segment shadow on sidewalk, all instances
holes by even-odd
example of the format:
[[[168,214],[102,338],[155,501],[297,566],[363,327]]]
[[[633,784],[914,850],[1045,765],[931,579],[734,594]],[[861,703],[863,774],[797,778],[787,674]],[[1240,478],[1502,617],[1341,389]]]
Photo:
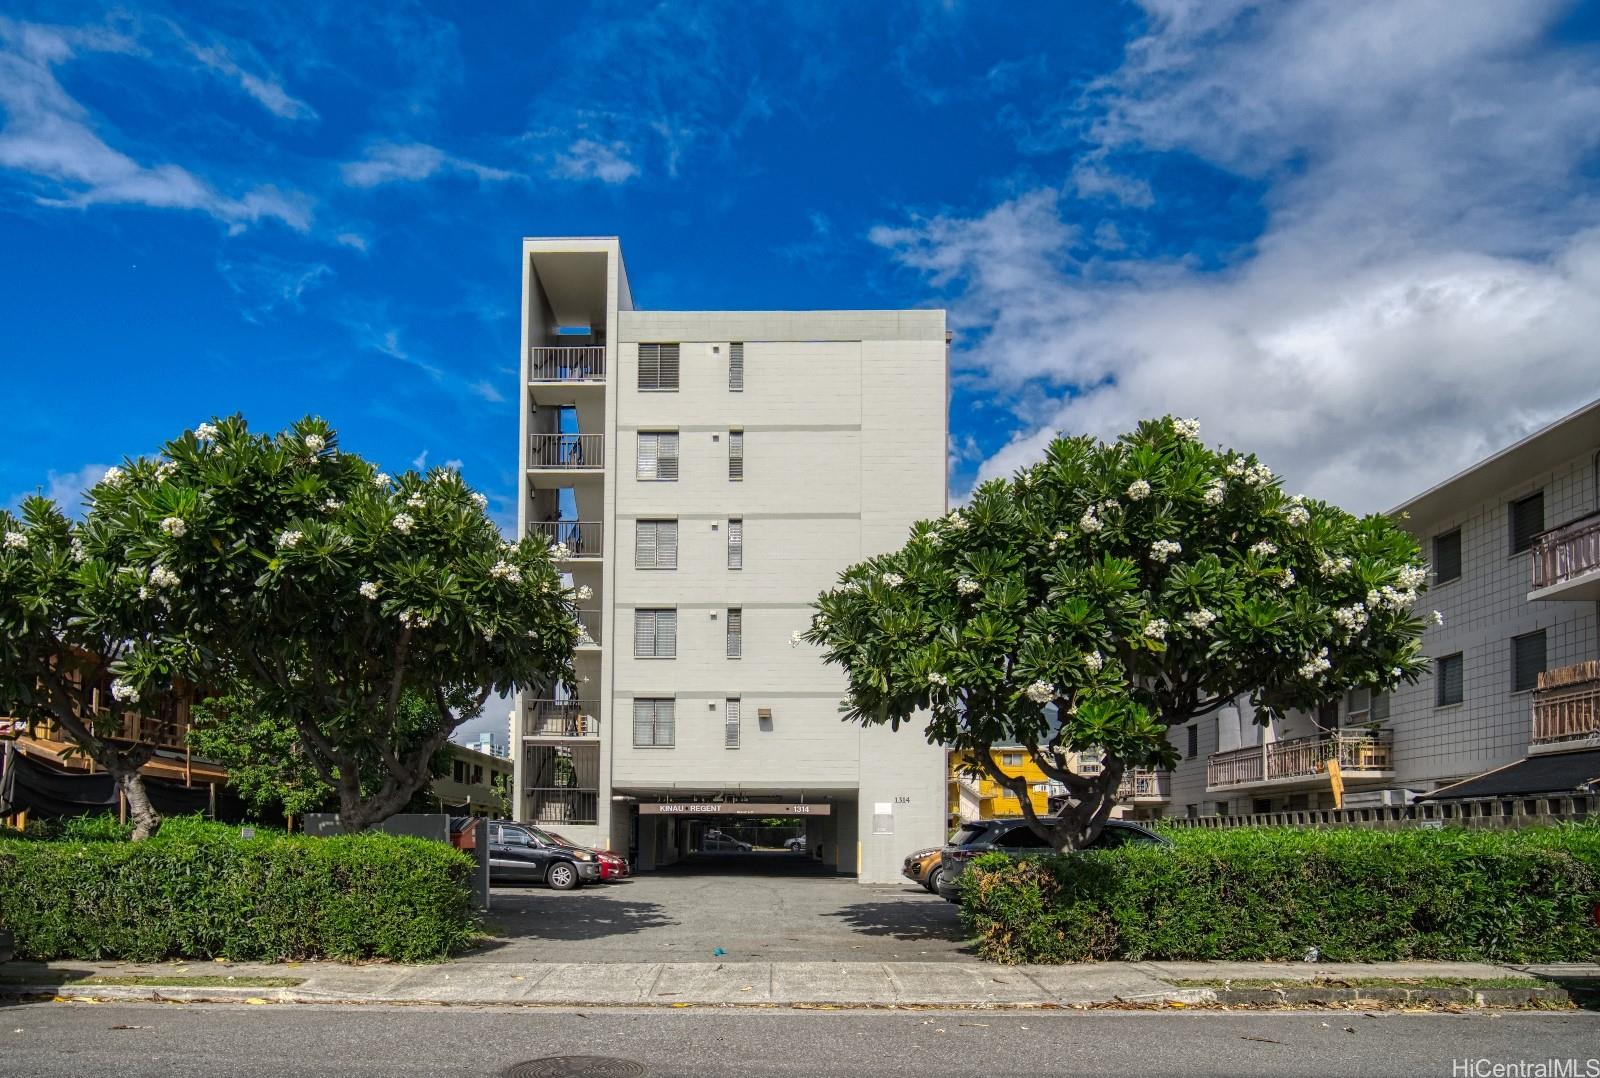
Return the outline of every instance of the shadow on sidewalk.
[[[829,915],[841,919],[854,930],[866,935],[889,937],[906,942],[935,941],[966,943],[967,935],[960,923],[956,905],[941,901],[919,902],[896,901],[884,902],[871,901],[848,905]],[[962,947],[963,952],[970,952],[970,947]]]
[[[659,903],[627,900],[592,894],[551,893],[509,894],[496,891],[484,927],[493,938],[461,953],[457,957],[481,955],[512,945],[533,941],[587,941],[628,934],[677,924]]]

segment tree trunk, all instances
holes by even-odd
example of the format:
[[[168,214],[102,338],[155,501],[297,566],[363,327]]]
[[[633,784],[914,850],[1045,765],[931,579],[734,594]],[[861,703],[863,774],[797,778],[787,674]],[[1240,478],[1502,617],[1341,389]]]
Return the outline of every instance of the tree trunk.
[[[137,765],[129,769],[122,766],[112,773],[127,802],[129,815],[134,825],[132,840],[137,842],[153,836],[161,826],[162,818],[152,805],[144,785],[144,779]]]

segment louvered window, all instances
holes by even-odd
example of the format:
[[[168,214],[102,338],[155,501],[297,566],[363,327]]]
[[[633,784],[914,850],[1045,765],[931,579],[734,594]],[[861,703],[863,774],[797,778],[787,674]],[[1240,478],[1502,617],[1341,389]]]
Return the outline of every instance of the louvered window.
[[[727,540],[727,565],[729,569],[737,570],[743,568],[743,519],[730,519],[728,523]]]
[[[1193,759],[1198,755],[1198,727],[1194,725],[1187,726],[1187,735],[1186,758]]]
[[[1436,706],[1444,706],[1461,703],[1464,698],[1463,685],[1464,665],[1463,656],[1460,652],[1455,654],[1436,658],[1433,663],[1436,692]]]
[[[642,390],[677,390],[679,386],[679,344],[640,343],[638,347],[638,388]]]
[[[737,698],[726,698],[725,703],[725,730],[724,743],[726,749],[736,749],[740,748],[741,722],[741,700]]]
[[[1509,518],[1511,553],[1518,553],[1531,547],[1536,536],[1545,530],[1543,493],[1541,491],[1509,504]]]
[[[678,522],[674,520],[638,520],[636,524],[636,569],[677,569]]]
[[[742,608],[729,608],[726,612],[726,653],[728,658],[740,658],[742,654]]]
[[[1536,632],[1514,637],[1512,641],[1513,692],[1531,691],[1537,688],[1538,675],[1546,669],[1546,633],[1541,630]]]
[[[1362,725],[1387,720],[1389,711],[1387,696],[1364,688],[1350,690],[1346,697],[1345,722],[1349,725]]]
[[[674,745],[674,700],[669,698],[636,698],[634,702],[634,743],[636,747],[670,747]]]
[[[744,432],[740,430],[730,430],[729,435],[729,481],[741,481],[744,477]]]
[[[744,387],[744,344],[740,342],[734,342],[729,345],[729,367],[728,378],[730,391],[742,391]]]
[[[1433,538],[1435,583],[1444,583],[1459,578],[1462,572],[1461,553],[1461,533],[1459,528]]]
[[[676,643],[676,609],[638,609],[635,613],[635,657],[648,658],[674,658]]]
[[[679,476],[679,436],[677,432],[650,432],[640,431],[638,437],[637,478],[644,480],[676,481]]]

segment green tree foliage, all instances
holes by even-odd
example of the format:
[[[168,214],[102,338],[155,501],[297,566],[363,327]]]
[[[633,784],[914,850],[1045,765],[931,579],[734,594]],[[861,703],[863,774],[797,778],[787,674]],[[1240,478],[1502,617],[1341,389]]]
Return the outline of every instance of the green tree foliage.
[[[1414,539],[1385,515],[1358,517],[1327,503],[1286,495],[1270,470],[1252,455],[1208,448],[1198,440],[1198,423],[1166,417],[1107,444],[1085,437],[1054,440],[1038,464],[978,486],[968,507],[915,526],[904,548],[850,567],[817,601],[811,628],[801,634],[848,674],[847,720],[894,726],[925,713],[928,740],[970,751],[983,772],[1016,795],[1033,829],[1060,850],[1079,848],[1093,841],[1114,805],[1117,786],[1130,766],[1171,766],[1177,759],[1166,730],[1247,697],[1260,723],[1293,709],[1314,709],[1356,687],[1380,692],[1420,676],[1422,622],[1412,611],[1427,574]],[[1024,780],[1001,772],[990,750],[1019,743],[1067,793],[1065,810],[1049,822],[1035,816]],[[1068,767],[1073,753],[1097,749],[1105,755],[1102,773],[1085,777]]]
[[[75,526],[41,498],[25,503],[22,521],[0,516],[7,537],[0,549],[0,616],[6,629],[0,694],[38,709],[46,705],[31,686],[48,679],[49,655],[78,650],[107,658],[115,700],[127,706],[191,686],[246,685],[265,716],[281,717],[320,780],[335,789],[343,825],[357,831],[398,811],[429,781],[432,756],[489,695],[572,681],[571,654],[579,633],[574,592],[564,587],[545,539],[505,543],[485,512],[486,500],[448,469],[390,477],[339,446],[335,431],[311,417],[276,435],[256,434],[234,417],[203,424],[166,444],[158,456],[124,462],[91,491],[86,522]],[[410,691],[432,708],[424,735],[408,740],[400,706]],[[58,704],[50,712],[88,749],[95,731],[67,723]]]

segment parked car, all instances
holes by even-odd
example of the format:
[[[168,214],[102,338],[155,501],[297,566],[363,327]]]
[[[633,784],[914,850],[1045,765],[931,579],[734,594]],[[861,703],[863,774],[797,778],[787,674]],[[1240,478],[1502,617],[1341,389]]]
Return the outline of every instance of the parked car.
[[[510,821],[491,821],[489,827],[490,845],[489,854],[490,880],[492,884],[520,882],[542,882],[557,890],[571,890],[582,884],[601,880],[601,857],[594,851],[561,844],[529,827]]]
[[[943,873],[940,864],[943,847],[933,847],[915,851],[906,857],[903,864],[902,875],[932,892],[937,894],[938,882]]]
[[[795,836],[785,841],[784,845],[786,849],[792,852],[805,853],[807,849],[807,840],[805,836]]]
[[[1019,858],[1051,852],[1048,846],[1020,816],[1003,819],[974,821],[963,825],[952,837],[951,844],[942,849],[940,857],[940,877],[936,886],[938,895],[951,902],[958,902],[957,885],[961,874],[972,859],[982,854],[996,852]],[[1090,849],[1110,849],[1129,844],[1172,845],[1170,841],[1147,828],[1127,821],[1108,820]]]
[[[701,852],[729,852],[746,853],[753,852],[753,846],[749,843],[724,835],[720,830],[708,830],[702,835],[700,847]]]
[[[590,849],[599,856],[601,867],[601,880],[605,881],[625,878],[630,875],[630,864],[625,856],[611,849],[594,847],[581,847],[558,833],[542,828],[535,828],[536,833],[547,836],[558,844],[577,849]]]

